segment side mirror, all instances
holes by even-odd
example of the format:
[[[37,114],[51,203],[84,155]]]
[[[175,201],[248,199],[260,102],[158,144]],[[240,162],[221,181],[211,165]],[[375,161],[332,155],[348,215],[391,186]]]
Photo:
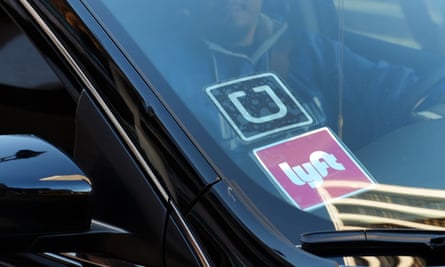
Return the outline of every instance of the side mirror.
[[[98,253],[131,262],[151,265],[149,256],[150,246],[142,239],[122,229],[92,219],[92,184],[82,171],[69,157],[49,143],[34,136],[26,135],[0,135],[0,252],[77,252]]]
[[[87,231],[90,227],[91,221],[91,207],[92,186],[90,181],[69,157],[50,144],[34,136],[24,135],[0,135],[0,235],[25,234],[44,234]]]

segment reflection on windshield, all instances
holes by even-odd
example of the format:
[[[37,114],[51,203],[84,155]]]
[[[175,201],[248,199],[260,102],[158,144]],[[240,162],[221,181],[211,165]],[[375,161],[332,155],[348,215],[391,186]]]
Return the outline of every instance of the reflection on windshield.
[[[344,26],[347,31],[366,36],[373,39],[376,39],[416,49],[421,49],[420,43],[411,35],[409,27],[404,19],[404,13],[400,4],[396,1],[368,1],[365,6],[362,1],[346,0],[334,1],[339,9],[341,1],[344,12],[345,12],[348,19],[351,16],[374,17],[379,17],[379,20],[374,22],[379,25],[379,28],[368,23],[348,23]],[[388,30],[387,26],[389,24],[398,31]]]
[[[376,184],[369,188],[366,192],[350,197],[339,199],[333,199],[328,192],[335,188],[360,188],[364,186],[360,182],[340,181],[328,181],[318,188],[320,194],[327,204],[326,205],[329,215],[337,230],[349,230],[367,228],[410,228],[443,231],[445,230],[445,190],[426,189],[380,184]],[[355,258],[349,257],[344,260],[351,266],[361,265],[372,266],[425,266],[423,259],[412,257],[359,257]]]
[[[426,266],[424,260],[420,258],[416,257],[402,256],[398,256],[396,257],[362,257],[355,259],[349,258],[345,259],[346,263],[352,266],[362,266],[379,267],[383,266],[404,267],[422,267]]]
[[[367,191],[352,197],[338,199],[331,201],[327,188],[336,187],[348,187],[359,188],[364,186],[357,182],[328,181],[318,188],[320,194],[328,204],[330,217],[338,229],[344,230],[367,227],[374,228],[412,228],[432,230],[444,230],[445,224],[445,191],[441,190],[416,188],[390,185],[376,184],[371,187],[368,187]]]

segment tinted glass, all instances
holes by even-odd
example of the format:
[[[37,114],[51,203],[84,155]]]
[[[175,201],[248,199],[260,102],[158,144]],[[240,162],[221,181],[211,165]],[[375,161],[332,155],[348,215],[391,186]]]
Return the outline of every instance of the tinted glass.
[[[445,131],[444,78],[444,1],[362,0],[242,0],[136,1],[129,2],[108,0],[91,4],[99,19],[164,102],[224,179],[237,186],[240,193],[245,194],[273,222],[298,233],[306,229],[303,222],[291,224],[276,216],[281,210],[291,210],[297,214],[315,215],[337,229],[353,229],[359,227],[404,227],[442,230],[445,202],[442,152],[445,147],[442,136]],[[152,65],[159,71],[161,77],[169,86],[162,86],[149,70]],[[288,238],[298,244],[298,234]],[[356,263],[367,264],[365,259],[356,259]],[[261,201],[266,196],[274,201]]]

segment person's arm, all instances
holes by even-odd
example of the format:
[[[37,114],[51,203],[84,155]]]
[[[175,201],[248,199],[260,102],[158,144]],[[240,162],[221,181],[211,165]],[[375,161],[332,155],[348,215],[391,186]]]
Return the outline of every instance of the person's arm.
[[[396,65],[391,65],[383,61],[373,62],[355,53],[346,47],[317,35],[308,35],[300,39],[297,55],[292,58],[297,61],[292,65],[296,67],[295,71],[299,77],[314,87],[319,89],[324,97],[324,104],[327,108],[326,112],[331,124],[335,122],[339,112],[339,98],[342,94],[342,112],[346,123],[345,127],[352,127],[356,128],[365,127],[367,136],[361,138],[368,139],[408,123],[411,116],[410,112],[414,105],[412,90],[416,90],[416,85],[419,79],[412,69]],[[342,70],[343,81],[339,81],[340,70]],[[444,87],[438,86],[437,91],[445,91]]]

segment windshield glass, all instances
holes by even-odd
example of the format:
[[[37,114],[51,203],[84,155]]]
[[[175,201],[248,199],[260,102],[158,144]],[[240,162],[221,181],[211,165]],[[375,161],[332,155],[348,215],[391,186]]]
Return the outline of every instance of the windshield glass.
[[[147,81],[221,176],[265,214],[267,218],[295,244],[299,242],[297,234],[312,228],[302,222],[291,224],[282,222],[277,210],[284,209],[295,215],[319,218],[338,230],[366,227],[403,227],[442,230],[445,204],[443,161],[445,122],[445,106],[444,25],[445,5],[443,0],[241,0],[131,1],[93,1],[89,5],[112,37]],[[354,264],[367,264],[365,258],[355,259]],[[160,74],[148,73],[154,67]]]

